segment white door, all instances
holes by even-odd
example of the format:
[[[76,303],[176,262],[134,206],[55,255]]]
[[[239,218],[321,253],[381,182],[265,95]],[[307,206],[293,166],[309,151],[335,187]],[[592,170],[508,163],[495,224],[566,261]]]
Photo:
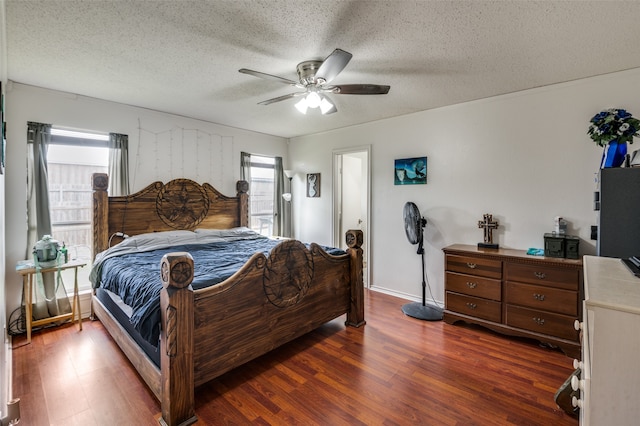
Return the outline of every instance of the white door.
[[[344,235],[347,230],[354,229],[362,230],[364,235],[364,269],[363,273],[365,285],[369,286],[369,270],[368,266],[369,250],[369,229],[368,225],[369,207],[369,184],[370,180],[369,171],[369,147],[355,149],[351,151],[334,151],[334,246],[346,248]]]

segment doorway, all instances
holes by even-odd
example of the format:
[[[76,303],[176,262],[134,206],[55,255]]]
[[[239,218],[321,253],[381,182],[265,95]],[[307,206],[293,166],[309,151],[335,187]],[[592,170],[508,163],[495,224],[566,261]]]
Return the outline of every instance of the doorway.
[[[370,146],[365,146],[343,150],[333,151],[333,163],[334,185],[333,192],[334,196],[333,203],[333,246],[345,249],[346,245],[344,236],[346,231],[350,229],[357,229],[362,230],[364,238],[363,257],[363,277],[365,286],[369,288],[370,278],[370,270],[368,263],[370,248],[370,231],[369,227],[370,217]]]

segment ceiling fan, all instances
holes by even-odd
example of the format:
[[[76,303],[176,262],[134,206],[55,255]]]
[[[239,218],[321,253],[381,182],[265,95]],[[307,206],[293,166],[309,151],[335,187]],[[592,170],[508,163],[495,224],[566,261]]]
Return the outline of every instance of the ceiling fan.
[[[390,86],[386,85],[358,84],[334,85],[329,84],[346,66],[352,58],[352,54],[341,49],[335,49],[324,61],[314,60],[303,61],[297,65],[298,82],[285,78],[243,68],[238,71],[256,77],[279,82],[296,87],[305,91],[292,93],[260,102],[259,105],[266,105],[296,97],[304,97],[294,106],[305,115],[309,108],[320,108],[322,114],[330,114],[338,111],[327,94],[375,95],[388,93]]]

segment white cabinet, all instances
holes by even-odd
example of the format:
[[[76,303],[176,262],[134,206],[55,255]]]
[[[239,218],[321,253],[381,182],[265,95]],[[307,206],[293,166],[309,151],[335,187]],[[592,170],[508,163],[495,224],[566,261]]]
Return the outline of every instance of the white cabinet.
[[[602,257],[584,256],[584,298],[582,331],[583,335],[581,365],[582,369],[581,380],[575,381],[573,385],[581,390],[579,399],[574,399],[574,403],[580,406],[580,425],[638,425],[640,414],[640,279],[635,277],[619,259]]]

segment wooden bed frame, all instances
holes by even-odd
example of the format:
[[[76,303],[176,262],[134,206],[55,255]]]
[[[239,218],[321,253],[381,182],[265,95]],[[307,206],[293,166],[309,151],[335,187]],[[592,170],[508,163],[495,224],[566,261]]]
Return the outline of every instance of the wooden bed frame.
[[[172,253],[165,256],[157,269],[163,284],[161,295],[161,368],[156,366],[95,296],[92,300],[92,314],[98,317],[161,403],[162,411],[161,424],[170,426],[191,424],[196,421],[193,389],[346,313],[346,325],[357,327],[364,325],[364,295],[362,269],[362,231],[347,231],[347,255],[331,256],[313,242],[309,248],[295,240],[285,240],[274,248],[267,257],[258,252],[234,275],[218,285],[195,291],[190,286],[193,276],[193,261],[189,253]],[[158,181],[131,196],[107,197],[107,174],[94,174],[92,178],[93,196],[93,256],[120,241],[123,234],[131,236],[149,232],[182,229],[211,228],[224,229],[248,225],[248,182],[237,182],[237,197],[226,197],[208,184],[201,185],[188,179],[177,179],[164,184]]]

